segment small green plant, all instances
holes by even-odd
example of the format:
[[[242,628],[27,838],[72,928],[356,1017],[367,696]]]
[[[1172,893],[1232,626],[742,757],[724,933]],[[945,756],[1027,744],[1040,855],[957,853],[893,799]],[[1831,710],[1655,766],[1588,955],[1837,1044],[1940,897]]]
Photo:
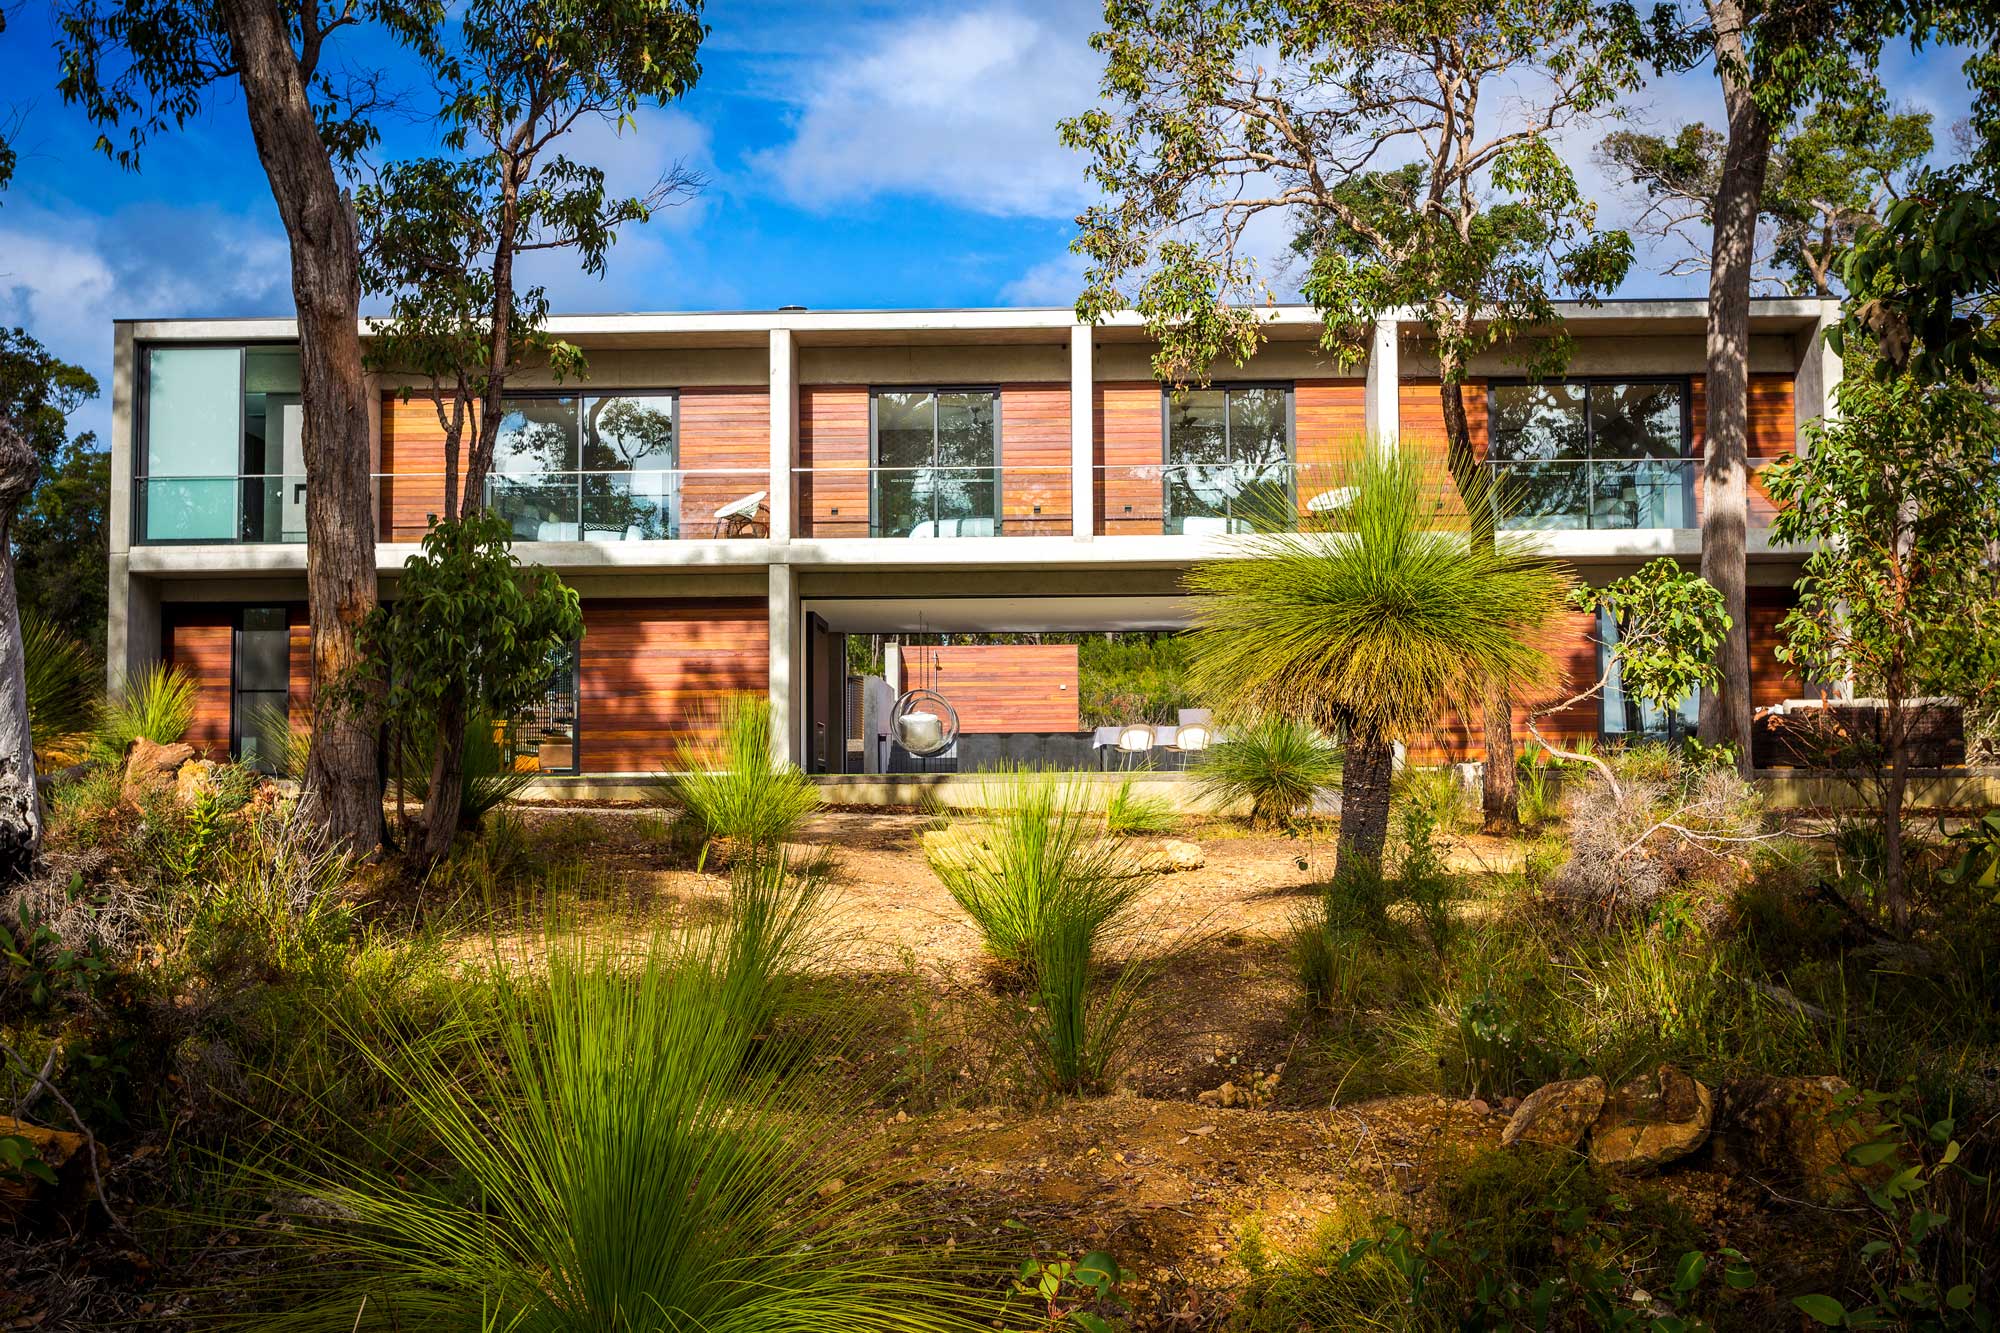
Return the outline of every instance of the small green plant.
[[[1301,722],[1274,714],[1263,714],[1232,730],[1205,753],[1194,769],[1196,787],[1205,797],[1225,805],[1248,804],[1253,825],[1280,826],[1309,811],[1318,794],[1338,786],[1342,772],[1340,752],[1319,732]]]
[[[1406,805],[1401,812],[1401,849],[1395,882],[1396,895],[1410,906],[1434,952],[1441,959],[1447,956],[1458,924],[1454,906],[1458,885],[1435,838],[1437,825],[1434,816],[1421,804]]]
[[[709,750],[683,741],[678,748],[680,772],[661,779],[660,788],[667,801],[682,808],[706,841],[726,839],[747,854],[769,854],[793,839],[822,802],[819,791],[796,766],[774,762],[771,707],[767,698],[747,694],[731,697],[719,715],[719,746]]]
[[[1056,1333],[1060,1330],[1075,1330],[1079,1333],[1117,1333],[1126,1327],[1123,1317],[1130,1309],[1117,1297],[1118,1288],[1135,1276],[1123,1268],[1109,1251],[1097,1250],[1076,1259],[1032,1253],[1022,1263],[1012,1284],[1012,1294],[1032,1307],[1036,1321],[1030,1326],[1009,1325],[1009,1333]],[[1009,1218],[1004,1225],[1017,1230],[1025,1230],[1021,1223]]]
[[[1960,852],[1957,862],[1939,872],[1939,879],[1947,884],[1992,893],[1996,902],[2000,902],[2000,810],[1989,810],[1979,820],[1951,835],[1947,841]]]
[[[1981,1301],[1984,1269],[1976,1248],[1944,1244],[1950,1222],[1942,1187],[1955,1176],[1983,1188],[1989,1182],[1964,1168],[1952,1118],[1927,1124],[1909,1108],[1914,1101],[1908,1088],[1898,1092],[1863,1091],[1844,1095],[1837,1107],[1837,1125],[1860,1124],[1870,1137],[1845,1151],[1844,1166],[1867,1181],[1862,1191],[1871,1210],[1869,1235],[1859,1254],[1869,1287],[1861,1302],[1851,1308],[1833,1295],[1817,1293],[1793,1297],[1793,1305],[1821,1326],[1847,1328],[1991,1329],[1996,1313]]]
[[[181,742],[193,723],[198,699],[198,685],[192,676],[177,664],[156,664],[143,673],[125,678],[122,688],[99,707],[88,750],[92,758],[107,763],[122,763],[133,742],[142,738],[162,746]]]
[[[1445,766],[1432,768],[1405,767],[1395,777],[1392,784],[1392,800],[1404,809],[1416,811],[1427,817],[1434,827],[1450,832],[1465,832],[1477,823],[1477,811],[1471,794],[1455,768]]]
[[[94,941],[83,949],[69,947],[24,900],[17,902],[14,920],[0,923],[0,993],[0,1013],[21,1001],[34,1010],[48,1010],[70,994],[92,990],[108,971],[109,961]],[[80,891],[80,884],[72,884],[72,891]]]
[[[1340,865],[1296,923],[1291,947],[1295,977],[1309,1007],[1330,1012],[1353,1006],[1369,952],[1391,931],[1389,908],[1395,891],[1379,866],[1367,861],[1350,860]]]
[[[1127,777],[1115,790],[1107,805],[1105,823],[1106,831],[1115,836],[1156,835],[1173,831],[1179,821],[1173,801],[1164,796],[1147,796],[1136,793],[1133,780]]]

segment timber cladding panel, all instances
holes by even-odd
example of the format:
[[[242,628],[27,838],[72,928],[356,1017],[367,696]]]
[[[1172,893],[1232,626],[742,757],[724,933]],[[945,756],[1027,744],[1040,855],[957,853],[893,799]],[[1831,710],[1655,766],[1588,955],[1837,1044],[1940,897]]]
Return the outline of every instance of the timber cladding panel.
[[[163,658],[167,664],[178,667],[194,680],[197,690],[194,717],[184,740],[210,758],[224,759],[230,757],[234,636],[237,612],[230,607],[167,607],[163,615]]]
[[[1005,644],[1001,645],[910,645],[903,650],[905,682],[935,689],[949,701],[958,714],[961,731],[969,734],[1071,732],[1080,730],[1078,646],[1071,644]]]
[[[1339,475],[1353,464],[1366,447],[1366,411],[1364,382],[1349,380],[1300,380],[1294,386],[1294,457],[1299,470],[1295,493],[1301,514],[1313,496],[1340,485]]]
[[[1093,458],[1096,480],[1094,532],[1100,535],[1159,535],[1164,529],[1164,484],[1160,472],[1164,457],[1164,412],[1162,388],[1155,380],[1099,383],[1093,387]]]
[[[1746,589],[1752,706],[1765,709],[1788,699],[1810,697],[1805,683],[1794,665],[1777,659],[1776,650],[1785,640],[1780,624],[1797,604],[1797,594],[1794,588],[1755,586]]]
[[[716,536],[715,511],[758,491],[770,492],[774,480],[770,475],[770,400],[767,388],[759,387],[686,388],[679,391],[678,466],[687,473],[681,480],[680,534],[683,538]]]
[[[378,485],[378,523],[382,542],[416,542],[426,534],[431,516],[443,516],[445,492],[444,431],[433,396],[411,392],[407,399],[393,391],[385,393],[382,405],[380,479]],[[465,452],[473,429],[470,412],[461,442],[459,476],[463,480]]]
[[[1533,700],[1517,700],[1513,709],[1514,739],[1517,749],[1526,749],[1529,739],[1526,723],[1530,711],[1587,690],[1600,675],[1594,614],[1564,610],[1553,619],[1545,643],[1555,671],[1552,685]],[[1477,761],[1484,758],[1484,741],[1477,712],[1468,717],[1452,709],[1428,733],[1408,739],[1409,762],[1420,766]],[[1601,702],[1594,696],[1544,717],[1539,724],[1543,735],[1556,745],[1599,738]]]
[[[1748,429],[1747,454],[1751,462],[1747,499],[1751,527],[1768,526],[1777,509],[1759,477],[1759,463],[1797,452],[1794,379],[1784,374],[1752,374],[1748,388]],[[1697,458],[1705,456],[1706,399],[1704,377],[1695,375],[1691,380],[1690,411],[1692,426],[1692,454]],[[1694,491],[1697,524],[1705,505],[1704,488],[1701,484],[1699,468],[1695,470]]]
[[[584,635],[580,648],[579,748],[583,773],[654,773],[675,767],[681,741],[700,747],[713,737],[725,699],[734,694],[765,694],[769,684],[768,603],[762,599],[639,599],[591,599],[583,602]]]
[[[812,385],[799,389],[799,447],[801,471],[798,490],[802,534],[813,537],[867,537],[870,529],[870,390],[865,386]]]
[[[1072,456],[1070,434],[1070,392],[1067,383],[1013,383],[1000,386],[1001,532],[1005,535],[1069,535],[1071,531]]]

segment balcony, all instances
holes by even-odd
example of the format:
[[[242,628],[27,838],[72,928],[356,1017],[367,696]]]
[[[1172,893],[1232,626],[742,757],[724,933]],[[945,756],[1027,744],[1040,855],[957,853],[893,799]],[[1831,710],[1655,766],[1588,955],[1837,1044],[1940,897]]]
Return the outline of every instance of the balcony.
[[[1093,531],[1098,535],[1211,537],[1287,526],[1300,515],[1332,512],[1344,501],[1343,489],[1315,475],[1301,476],[1301,467],[1293,462],[1189,462],[1096,467],[1098,502]]]
[[[1599,459],[1542,461],[1489,461],[1501,529],[1520,531],[1627,531],[1698,528],[1703,504],[1700,459]],[[1749,515],[1751,527],[1766,528],[1777,510],[1761,480],[1761,472],[1778,459],[1761,457],[1748,459]]]
[[[142,544],[255,544],[302,543],[306,540],[305,477],[297,474],[251,474],[234,476],[167,476],[140,478],[135,483],[135,541]]]
[[[950,466],[932,465],[911,467],[825,467],[796,469],[800,536],[818,539],[998,537],[1072,535],[1071,472],[1067,467]]]

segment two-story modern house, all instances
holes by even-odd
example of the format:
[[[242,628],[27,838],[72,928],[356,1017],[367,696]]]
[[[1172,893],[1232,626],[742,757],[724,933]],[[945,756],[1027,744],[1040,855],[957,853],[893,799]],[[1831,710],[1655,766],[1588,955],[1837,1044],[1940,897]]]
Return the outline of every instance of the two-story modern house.
[[[1086,765],[1094,740],[1076,711],[1075,647],[1058,633],[1176,629],[1189,621],[1179,579],[1192,560],[1236,549],[1245,505],[1279,492],[1310,509],[1317,471],[1365,438],[1443,458],[1436,378],[1415,321],[1383,319],[1364,362],[1342,368],[1320,350],[1314,311],[1269,310],[1267,344],[1246,367],[1218,366],[1212,387],[1174,398],[1149,375],[1150,342],[1136,321],[1080,325],[1069,310],[805,311],[557,317],[552,328],[588,352],[587,380],[522,383],[507,404],[488,502],[512,524],[520,557],[556,569],[581,593],[586,631],[520,730],[522,762],[544,773],[549,791],[608,793],[672,765],[677,744],[731,692],[769,691],[788,755],[815,773],[899,771],[911,757],[882,742],[883,700],[916,683],[958,699],[963,746],[941,760],[963,771],[994,759]],[[299,375],[292,320],[133,320],[116,326],[109,662],[114,679],[159,659],[182,664],[202,687],[194,741],[212,752],[255,758],[280,753],[269,731],[309,702]],[[1510,521],[1592,581],[1613,578],[1660,554],[1699,559],[1704,304],[1666,300],[1564,310],[1576,351],[1565,380],[1531,385],[1496,357],[1469,394],[1478,446],[1525,500]],[[1795,450],[1801,424],[1824,411],[1839,367],[1822,342],[1832,302],[1759,301],[1752,319],[1752,454],[1763,460]],[[383,378],[373,456],[383,597],[443,500],[441,433],[432,404]],[[1765,538],[1756,501],[1750,542],[1753,669],[1759,704],[1803,692],[1770,652],[1800,559]],[[1673,728],[1612,692],[1556,721],[1564,734],[1615,737]],[[1603,632],[1580,616],[1567,629],[1565,661],[1578,689],[1598,674]],[[849,664],[848,635],[896,636],[880,681]],[[1441,758],[1477,759],[1477,736],[1440,734],[1423,747]],[[1038,631],[1056,642],[980,641]]]

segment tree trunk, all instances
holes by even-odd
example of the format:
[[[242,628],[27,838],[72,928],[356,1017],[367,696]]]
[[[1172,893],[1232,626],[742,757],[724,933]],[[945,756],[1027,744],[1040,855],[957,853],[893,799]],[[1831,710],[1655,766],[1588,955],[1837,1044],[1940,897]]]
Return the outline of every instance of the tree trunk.
[[[1756,232],[1770,153],[1770,125],[1754,99],[1744,47],[1745,12],[1740,0],[1709,0],[1708,8],[1715,35],[1715,55],[1728,118],[1728,136],[1714,200],[1706,355],[1706,403],[1701,575],[1722,594],[1731,623],[1720,648],[1720,687],[1703,693],[1698,734],[1706,744],[1734,743],[1741,770],[1750,772],[1752,719],[1746,585],[1749,311]]]
[[[0,416],[0,885],[12,882],[30,873],[41,844],[43,827],[28,715],[25,651],[17,604],[11,541],[11,525],[17,509],[31,491],[39,473],[39,460],[25,437],[8,419]]]
[[[443,703],[437,718],[437,739],[431,775],[425,798],[422,823],[422,836],[412,845],[418,867],[434,865],[448,854],[459,828],[459,816],[464,779],[463,760],[467,718],[464,699],[454,696]]]
[[[1336,873],[1350,865],[1350,858],[1378,870],[1382,868],[1388,823],[1394,757],[1391,742],[1376,725],[1349,724],[1343,755],[1341,810]]]
[[[1480,461],[1473,447],[1463,396],[1463,369],[1441,357],[1441,393],[1443,418],[1446,430],[1448,468],[1468,509],[1468,522],[1473,540],[1489,547],[1496,541],[1496,517],[1487,499],[1491,488],[1480,485]],[[1497,686],[1488,690],[1480,703],[1484,759],[1481,787],[1483,824],[1488,832],[1502,832],[1518,826],[1518,804],[1511,700],[1506,690]]]
[[[1884,840],[1883,895],[1894,933],[1899,937],[1907,937],[1910,931],[1911,913],[1907,890],[1903,841],[1903,805],[1908,784],[1908,718],[1900,671],[1892,672],[1885,684],[1885,698],[1889,736],[1889,774],[1883,788],[1882,821]]]
[[[360,298],[357,227],[318,131],[303,71],[286,21],[275,0],[222,0],[220,8],[237,62],[252,132],[289,240],[299,329],[307,496],[307,573],[315,696],[304,804],[332,842],[360,853],[373,848],[379,835],[382,793],[375,760],[375,724],[380,684],[370,679],[358,635],[377,598],[370,439],[371,410],[363,373],[358,311]]]

